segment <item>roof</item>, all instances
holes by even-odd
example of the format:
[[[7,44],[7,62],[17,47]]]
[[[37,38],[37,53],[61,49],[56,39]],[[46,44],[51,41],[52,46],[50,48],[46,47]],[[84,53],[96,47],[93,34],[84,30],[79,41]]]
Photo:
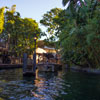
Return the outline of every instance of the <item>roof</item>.
[[[55,48],[47,47],[49,46],[44,46],[44,49],[50,49],[55,50]]]
[[[37,48],[36,51],[36,53],[47,53],[44,49],[40,48]]]

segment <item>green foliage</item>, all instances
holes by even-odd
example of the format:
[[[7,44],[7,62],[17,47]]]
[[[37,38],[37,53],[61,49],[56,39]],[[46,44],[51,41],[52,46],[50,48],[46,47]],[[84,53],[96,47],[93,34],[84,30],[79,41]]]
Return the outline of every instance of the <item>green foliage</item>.
[[[5,8],[3,7],[4,8],[0,8],[0,32],[1,34],[4,28],[4,12]]]
[[[40,19],[40,23],[46,27],[47,29],[47,35],[45,36],[49,36],[47,38],[48,41],[56,41],[58,37],[56,33],[58,32],[58,26],[59,28],[58,23],[57,25],[54,21],[54,19],[58,18],[59,13],[63,10],[59,8],[55,8],[53,9],[52,9],[43,15],[43,17],[41,21]]]
[[[62,58],[65,63],[67,63],[69,62],[82,67],[94,67],[92,68],[100,67],[100,54],[99,56],[100,48],[100,44],[99,46],[100,40],[100,2],[99,2],[96,0],[85,0],[85,2],[84,2],[81,0],[79,4],[78,3],[77,4],[78,0],[63,0],[63,4],[66,5],[70,1],[69,5],[66,10],[59,10],[59,13],[53,17],[52,10],[46,14],[45,13],[42,21],[41,19],[41,23],[47,27],[47,30],[49,34],[55,34],[54,37],[58,38],[58,42],[60,49],[61,47],[61,52]]]
[[[20,17],[20,13],[15,11],[16,7],[16,5],[14,5],[12,6],[10,11],[7,10],[5,13],[5,17],[4,30],[2,34],[2,37],[8,44],[9,51],[13,52],[17,52],[19,54],[23,54],[23,52],[26,52],[30,54],[33,53],[35,47],[35,43],[34,38],[35,37],[39,38],[40,37],[40,33],[41,31],[39,27],[37,22],[34,20],[30,18],[24,18],[24,19]]]
[[[100,67],[100,59],[99,61],[100,55],[99,56],[100,48],[100,44],[99,46],[100,40],[100,3],[95,0],[91,0],[91,1],[86,0],[86,6],[83,4],[81,7],[80,6],[76,12],[76,7],[74,7],[76,5],[72,5],[70,4],[68,9],[64,12],[66,12],[66,16],[63,12],[63,16],[64,16],[63,18],[61,13],[61,16],[59,13],[59,18],[57,19],[61,21],[62,22],[57,22],[59,25],[59,29],[61,30],[60,35],[60,43],[62,47],[62,52],[61,50],[63,60],[66,62],[68,62],[68,61],[80,66],[85,67],[92,67],[97,68],[95,67]],[[73,7],[74,8],[72,10],[71,7]],[[70,2],[74,2],[74,0],[73,1]],[[69,0],[64,0],[67,1]],[[65,4],[67,3],[66,1]],[[67,21],[62,21],[65,20]],[[70,9],[70,12],[69,10]]]
[[[40,34],[40,30],[38,26],[38,25],[35,20],[28,18],[24,18],[26,19],[22,19],[22,23],[20,27],[21,29],[19,36],[21,38],[18,38],[18,42],[17,49],[19,48],[21,51],[28,52],[26,51],[30,50],[28,51],[32,53],[34,49],[35,44],[34,43],[34,37],[37,37],[38,38]],[[21,49],[22,47],[22,51]]]

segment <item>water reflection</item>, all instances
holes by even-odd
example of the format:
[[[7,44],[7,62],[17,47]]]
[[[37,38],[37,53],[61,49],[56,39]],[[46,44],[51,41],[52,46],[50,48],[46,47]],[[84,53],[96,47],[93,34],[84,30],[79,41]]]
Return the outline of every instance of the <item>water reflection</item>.
[[[60,75],[59,73],[61,72],[56,73],[52,73],[38,72],[38,69],[37,71],[35,83],[36,88],[37,87],[35,91],[33,89],[32,91],[33,97],[34,95],[37,100],[39,99],[42,100],[55,100],[55,97],[59,96],[59,92],[61,94],[68,94],[64,92],[63,89],[62,84],[63,86],[63,80],[59,79],[58,73]]]
[[[34,77],[23,77],[22,73],[22,69],[14,69],[12,70],[1,70],[0,73],[0,100],[100,100],[100,95],[99,97],[100,91],[100,76],[98,76],[76,72],[64,71],[60,71],[56,73],[48,73],[38,72],[38,70],[37,70],[35,79]]]
[[[38,69],[36,73],[36,78],[32,77],[23,77],[22,73],[22,69],[18,69],[14,70],[2,70],[0,73],[0,98],[1,96],[0,100],[4,99],[5,100],[54,100],[57,95],[58,97],[59,93],[64,93],[63,91],[63,87],[60,85],[63,84],[63,80],[59,79],[59,73],[61,72],[55,73],[44,73],[38,72]]]
[[[25,78],[27,79],[23,78],[22,71],[22,69],[15,69],[17,70],[13,69],[15,70],[6,70],[2,72],[0,72],[0,97],[5,100],[20,100],[24,98],[28,98],[33,96],[29,95],[31,94],[30,90],[35,87],[34,86],[33,83],[32,85],[34,79],[30,78]]]

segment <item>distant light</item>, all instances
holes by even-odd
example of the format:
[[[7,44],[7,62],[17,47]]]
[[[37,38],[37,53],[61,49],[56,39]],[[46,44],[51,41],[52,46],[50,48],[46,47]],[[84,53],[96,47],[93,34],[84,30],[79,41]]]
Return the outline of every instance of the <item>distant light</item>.
[[[34,40],[37,40],[37,37],[34,37]]]

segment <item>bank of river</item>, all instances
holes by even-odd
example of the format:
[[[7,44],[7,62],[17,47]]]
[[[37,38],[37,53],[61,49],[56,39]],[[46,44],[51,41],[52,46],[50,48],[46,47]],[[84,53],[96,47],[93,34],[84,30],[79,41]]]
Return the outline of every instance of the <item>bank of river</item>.
[[[83,72],[92,74],[90,73],[95,74],[96,74],[100,75],[100,69],[87,68],[83,68],[78,66],[72,66],[69,68],[67,68],[75,71]]]
[[[60,71],[56,73],[41,73],[37,71],[36,78],[32,77],[23,77],[22,73],[22,69],[20,68],[17,69],[1,70],[0,71],[0,100],[100,100],[100,75],[89,74],[78,72],[74,72],[66,70]]]

